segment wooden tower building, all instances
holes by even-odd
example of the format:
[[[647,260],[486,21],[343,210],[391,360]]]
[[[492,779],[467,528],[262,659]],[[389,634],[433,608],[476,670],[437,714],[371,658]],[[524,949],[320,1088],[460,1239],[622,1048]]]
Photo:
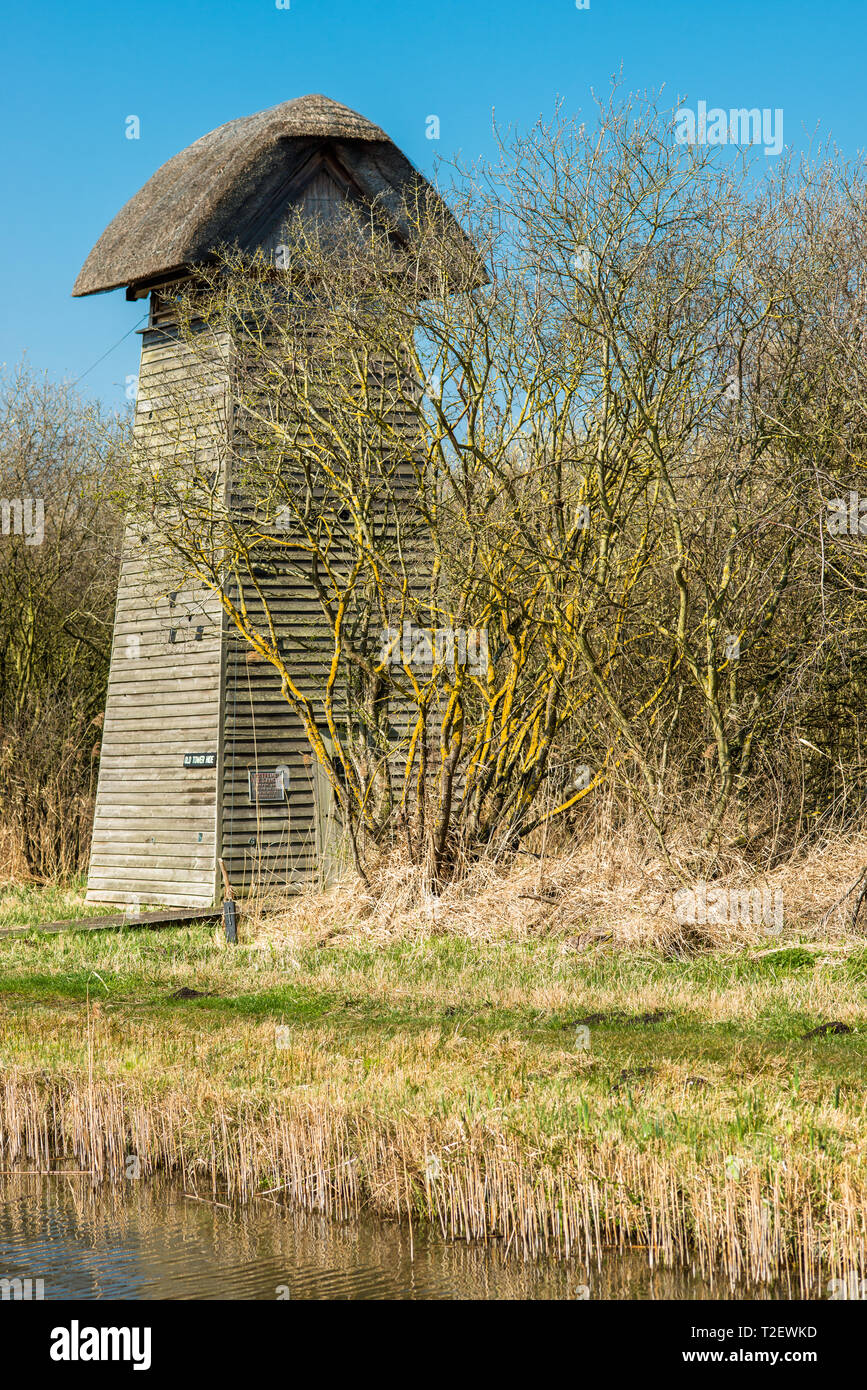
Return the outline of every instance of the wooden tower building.
[[[303,880],[322,867],[329,840],[330,789],[268,663],[249,663],[243,644],[230,633],[219,601],[207,592],[166,592],[141,524],[127,527],[122,557],[87,893],[88,901],[207,909],[222,898],[221,859],[235,888]],[[274,255],[288,216],[336,216],[347,198],[390,214],[398,243],[405,193],[425,181],[381,129],[344,106],[316,94],[229,123],[204,136],[163,165],[113,220],[88,257],[72,292],[79,296],[125,287],[128,299],[150,298],[149,323],[143,331],[134,431],[139,444],[158,455],[173,435],[165,406],[189,373],[188,349],[171,321],[172,286],[190,277],[221,245]],[[203,392],[200,374],[194,386],[210,414],[197,433],[196,464],[205,466],[221,430],[230,429],[228,355],[216,341]],[[289,622],[312,601],[296,587],[274,597]],[[233,480],[222,479],[230,500]]]

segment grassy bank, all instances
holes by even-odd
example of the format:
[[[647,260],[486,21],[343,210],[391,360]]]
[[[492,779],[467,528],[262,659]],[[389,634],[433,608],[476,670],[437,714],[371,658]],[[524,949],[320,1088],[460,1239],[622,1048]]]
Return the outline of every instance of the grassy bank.
[[[91,917],[109,915],[123,909],[108,905],[96,905],[85,902],[86,877],[83,875],[67,883],[47,886],[31,883],[0,885],[0,930],[28,926],[36,927],[55,921],[73,921]]]
[[[80,1167],[117,1182],[163,1170],[181,1175],[189,1190],[212,1198],[285,1200],[346,1216],[365,1206],[403,1219],[430,1220],[448,1237],[498,1239],[517,1254],[568,1253],[591,1260],[602,1245],[647,1245],[657,1260],[759,1281],[789,1273],[815,1292],[826,1277],[865,1273],[867,948],[860,942],[765,944],[696,954],[616,949],[602,942],[585,951],[563,936],[472,939],[426,933],[390,942],[370,939],[360,927],[324,944],[302,932],[225,947],[211,928],[0,939],[0,1130],[4,1169],[25,1162]],[[852,1031],[815,1032],[832,1022]]]

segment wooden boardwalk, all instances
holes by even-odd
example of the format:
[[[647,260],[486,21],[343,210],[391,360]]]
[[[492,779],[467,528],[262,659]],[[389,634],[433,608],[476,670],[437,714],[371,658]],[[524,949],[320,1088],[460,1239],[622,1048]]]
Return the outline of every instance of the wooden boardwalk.
[[[56,933],[68,931],[90,931],[114,929],[176,926],[196,921],[218,920],[222,919],[222,907],[212,907],[204,909],[163,909],[155,912],[110,914],[91,918],[71,919],[27,926],[0,929],[0,937],[27,935],[31,931],[46,933]]]

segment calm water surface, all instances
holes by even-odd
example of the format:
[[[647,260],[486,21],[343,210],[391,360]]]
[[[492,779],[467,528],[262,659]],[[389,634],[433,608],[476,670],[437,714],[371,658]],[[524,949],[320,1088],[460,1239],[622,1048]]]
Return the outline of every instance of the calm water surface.
[[[188,1199],[179,1188],[130,1183],[121,1190],[91,1190],[87,1178],[30,1176],[0,1179],[0,1277],[42,1278],[45,1299],[174,1300],[273,1300],[279,1298],[326,1300],[553,1299],[647,1299],[798,1296],[798,1290],[730,1290],[724,1282],[712,1287],[687,1273],[651,1270],[644,1252],[611,1253],[589,1271],[572,1262],[506,1260],[500,1248],[456,1246],[388,1224],[365,1221],[345,1225],[260,1202],[237,1210]]]

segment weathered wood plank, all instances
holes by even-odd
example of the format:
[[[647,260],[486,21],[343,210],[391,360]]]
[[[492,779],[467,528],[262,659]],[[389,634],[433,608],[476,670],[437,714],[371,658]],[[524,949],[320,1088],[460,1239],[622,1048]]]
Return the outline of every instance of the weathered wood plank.
[[[108,914],[97,917],[45,923],[35,927],[0,928],[0,936],[23,936],[34,930],[43,933],[108,930],[155,927],[169,927],[182,925],[187,922],[215,920],[220,916],[220,908],[191,909],[181,908],[148,913],[120,914]]]

